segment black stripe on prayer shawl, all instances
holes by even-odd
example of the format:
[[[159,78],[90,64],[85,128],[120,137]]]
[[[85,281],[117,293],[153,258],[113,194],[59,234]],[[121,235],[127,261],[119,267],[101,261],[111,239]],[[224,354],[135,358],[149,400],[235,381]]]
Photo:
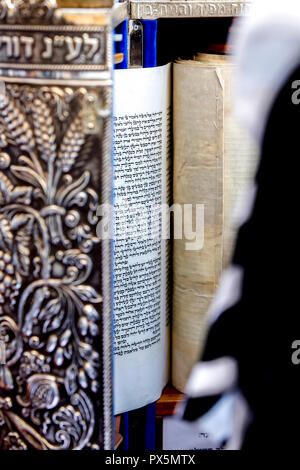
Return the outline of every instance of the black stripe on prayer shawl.
[[[206,361],[227,355],[237,359],[239,373],[238,386],[248,403],[253,415],[252,424],[248,429],[243,448],[248,449],[268,449],[276,447],[276,451],[299,446],[300,432],[300,367],[293,364],[291,360],[292,352],[291,346],[294,340],[300,339],[300,284],[299,280],[300,258],[300,236],[299,231],[300,205],[300,173],[299,169],[300,153],[300,105],[292,104],[293,82],[300,79],[300,68],[297,68],[278,95],[269,116],[263,142],[259,167],[256,177],[257,191],[254,206],[249,218],[239,229],[233,263],[243,268],[242,298],[238,303],[220,314],[210,328],[202,359]],[[208,410],[209,403],[215,404],[214,397],[203,397],[198,399],[194,397],[187,400],[183,415],[186,419],[195,420]]]
[[[220,393],[219,395],[215,395],[198,398],[190,398],[189,401],[189,406],[185,408],[183,419],[189,421],[193,421],[195,418],[195,416],[201,416],[203,415],[212,408],[221,397],[222,396]]]

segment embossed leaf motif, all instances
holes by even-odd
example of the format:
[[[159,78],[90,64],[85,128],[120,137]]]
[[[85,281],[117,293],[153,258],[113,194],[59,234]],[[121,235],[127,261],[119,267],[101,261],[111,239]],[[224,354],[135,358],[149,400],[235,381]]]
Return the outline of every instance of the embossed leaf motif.
[[[45,297],[47,294],[46,289],[48,288],[42,287],[40,288],[39,288],[35,291],[33,300],[28,311],[27,311],[22,330],[24,335],[28,337],[32,334],[33,327],[36,320],[37,319],[40,312],[41,307]]]
[[[79,285],[78,287],[77,285],[75,291],[82,301],[85,301],[93,303],[100,303],[102,300],[102,298],[96,291],[93,287],[86,285]]]
[[[14,188],[13,184],[11,182],[7,176],[2,172],[0,170],[0,205],[3,205],[9,202],[9,197]]]
[[[29,276],[30,264],[30,248],[32,240],[32,233],[34,221],[31,215],[25,214],[17,214],[12,218],[11,225],[11,229],[15,234],[14,238],[13,255],[13,259],[14,263],[21,275],[25,276]]]
[[[6,366],[11,367],[19,359],[22,352],[22,341],[20,335],[20,331],[18,326],[14,320],[10,317],[6,315],[0,317],[0,331],[4,338],[10,338],[10,342],[5,342],[4,355],[5,353]]]
[[[80,342],[78,350],[81,359],[80,361],[80,366],[78,370],[78,381],[80,386],[84,389],[88,387],[90,382],[92,392],[97,394],[98,388],[98,384],[96,380],[98,376],[99,364],[99,354],[95,351],[93,349],[89,343]]]
[[[48,301],[45,306],[41,311],[38,318],[41,320],[43,333],[47,333],[57,329],[61,326],[61,324],[64,314],[62,298],[57,298]]]
[[[66,433],[70,436],[74,438],[75,442],[79,439],[82,432],[82,427],[86,428],[86,426],[80,414],[75,410],[73,406],[69,405],[60,408],[59,411],[54,414],[53,419],[54,423],[58,425],[60,430],[64,431]]]
[[[77,367],[73,364],[67,368],[66,372],[65,383],[65,387],[68,394],[68,395],[72,395],[76,392],[78,387],[76,381],[78,373],[77,372]]]
[[[6,365],[0,364],[0,389],[7,390],[5,391],[12,390],[14,386],[13,383],[12,375],[9,369]]]
[[[10,203],[16,202],[26,204],[24,205],[28,205],[31,203],[33,188],[26,186],[16,186],[12,192],[11,192],[9,200]]]
[[[28,186],[19,186],[15,187],[4,173],[0,171],[0,205],[12,203],[19,203],[27,205],[31,203],[33,188]]]
[[[90,344],[82,342],[80,342],[79,345],[79,353],[82,358],[88,360],[90,357],[93,350],[92,351],[92,347]]]
[[[6,216],[4,215],[0,215],[0,248],[5,251],[11,250],[13,238],[13,233],[12,235],[10,224]]]
[[[35,187],[40,188],[45,192],[46,192],[46,188],[44,179],[33,170],[24,166],[20,166],[12,165],[10,169],[11,169],[12,174],[17,177],[17,178],[30,184]]]

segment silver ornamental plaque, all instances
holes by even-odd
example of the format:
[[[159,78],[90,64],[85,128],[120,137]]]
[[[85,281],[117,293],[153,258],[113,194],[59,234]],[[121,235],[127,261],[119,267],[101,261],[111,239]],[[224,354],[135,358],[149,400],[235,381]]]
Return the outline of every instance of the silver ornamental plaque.
[[[228,0],[199,0],[170,0],[154,1],[150,0],[146,1],[142,0],[130,0],[130,15],[131,19],[146,19],[169,18],[191,18],[214,17],[233,17],[244,16],[249,13],[251,2],[247,0],[240,0],[236,1]]]
[[[111,183],[110,124],[112,56],[111,51],[111,26],[109,18],[98,25],[80,25],[80,13],[77,24],[70,24],[61,10],[55,8],[54,0],[1,0],[0,5],[0,448],[5,450],[16,449],[112,449],[111,364],[110,247],[109,240],[100,240],[97,235],[97,208],[101,204],[110,202]]]

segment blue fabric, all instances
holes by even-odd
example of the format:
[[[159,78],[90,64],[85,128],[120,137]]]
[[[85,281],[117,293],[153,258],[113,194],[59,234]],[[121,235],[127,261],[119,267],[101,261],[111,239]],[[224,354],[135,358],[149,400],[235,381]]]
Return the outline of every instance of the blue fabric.
[[[156,446],[155,445],[155,439],[156,435],[155,430],[155,402],[146,406],[146,416],[145,437],[145,449],[148,450],[155,450]]]
[[[121,42],[115,42],[115,52],[118,53],[123,53],[124,57],[123,61],[119,64],[115,64],[115,69],[124,69],[128,68],[128,61],[127,44],[127,40],[128,34],[127,36],[128,26],[128,20],[126,20],[119,25],[118,25],[114,32],[117,34],[122,34],[123,37]]]
[[[143,65],[144,68],[155,67],[157,64],[157,20],[142,20],[144,34],[143,47],[143,54],[144,58]]]

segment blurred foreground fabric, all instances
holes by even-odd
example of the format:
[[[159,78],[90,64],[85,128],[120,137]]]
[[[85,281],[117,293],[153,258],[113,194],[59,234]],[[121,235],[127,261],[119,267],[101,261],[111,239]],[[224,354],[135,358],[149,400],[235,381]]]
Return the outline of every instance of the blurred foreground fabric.
[[[300,337],[299,286],[299,245],[298,223],[299,179],[298,164],[299,154],[300,106],[294,98],[300,76],[300,6],[290,0],[283,3],[262,1],[254,16],[240,23],[233,34],[233,39],[238,45],[237,57],[236,106],[237,115],[255,138],[260,147],[260,162],[253,186],[239,212],[240,227],[232,263],[221,279],[220,287],[210,309],[210,328],[201,361],[194,367],[186,389],[188,400],[179,412],[184,420],[196,422],[199,432],[208,432],[216,447],[231,449],[268,450],[276,445],[276,450],[292,449],[298,446],[300,410],[300,366],[292,363],[292,343]]]

